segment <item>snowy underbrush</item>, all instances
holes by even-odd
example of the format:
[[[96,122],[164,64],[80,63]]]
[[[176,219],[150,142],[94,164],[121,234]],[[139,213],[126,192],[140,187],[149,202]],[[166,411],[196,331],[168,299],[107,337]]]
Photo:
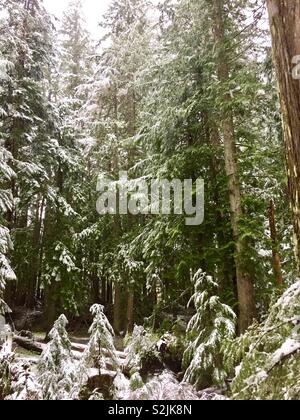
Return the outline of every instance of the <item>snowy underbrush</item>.
[[[32,371],[30,364],[16,361],[16,354],[6,352],[5,348],[0,351],[0,400],[67,400],[90,399],[102,399],[114,393],[114,382],[120,370],[117,354],[113,341],[113,331],[104,313],[104,308],[100,305],[94,305],[91,309],[94,319],[90,331],[90,340],[84,352],[79,355],[74,352],[66,330],[68,321],[63,314],[58,318],[49,334],[50,340],[38,361],[36,368]],[[109,359],[110,368],[115,370],[108,370],[107,365]]]
[[[238,366],[236,370],[236,375],[232,384],[232,394],[234,399],[248,399],[253,400],[257,399],[270,400],[300,400],[300,281],[298,281],[288,289],[271,309],[266,321],[261,325],[255,325],[242,336],[230,343],[226,350],[226,358],[228,367]]]
[[[157,374],[147,383],[137,389],[132,391],[130,395],[130,399],[135,400],[192,400],[196,400],[200,399],[195,389],[190,385],[186,383],[180,383],[177,379],[175,375],[169,371],[164,371],[160,374]],[[135,383],[132,379],[131,386]],[[135,381],[138,379],[136,377]]]
[[[30,363],[22,362],[17,361],[14,353],[10,352],[3,348],[0,352],[0,400],[38,400],[42,398],[41,388],[39,383],[38,383],[34,374],[32,375]]]
[[[227,399],[222,394],[230,374],[235,377],[227,394],[233,399],[291,400],[300,399],[300,280],[288,289],[270,310],[267,318],[261,325],[255,324],[242,336],[234,339],[235,316],[230,309],[214,296],[215,285],[212,279],[200,270],[195,277],[195,294],[192,299],[196,312],[189,325],[186,337],[187,342],[169,333],[159,337],[140,326],[136,326],[131,336],[127,338],[127,346],[124,353],[115,351],[113,331],[104,313],[104,308],[100,305],[95,305],[91,308],[94,318],[90,331],[90,340],[83,353],[76,351],[70,341],[66,330],[67,320],[64,315],[60,316],[50,333],[50,340],[34,369],[28,362],[18,361],[14,353],[9,353],[5,347],[0,352],[0,400],[99,400],[104,399],[127,400],[214,400]],[[183,342],[187,343],[184,355],[181,373],[171,371],[164,361],[178,352],[183,353]]]
[[[158,337],[151,332],[146,330],[143,326],[135,326],[134,330],[131,336],[126,337],[126,342],[125,355],[126,353],[125,369],[127,373],[132,374],[139,372],[139,373],[148,371],[152,369],[162,368],[162,364],[160,359],[160,355],[157,347]]]
[[[3,350],[1,350],[0,353],[0,400],[3,400],[12,390],[12,376],[11,367],[14,361],[14,355]]]

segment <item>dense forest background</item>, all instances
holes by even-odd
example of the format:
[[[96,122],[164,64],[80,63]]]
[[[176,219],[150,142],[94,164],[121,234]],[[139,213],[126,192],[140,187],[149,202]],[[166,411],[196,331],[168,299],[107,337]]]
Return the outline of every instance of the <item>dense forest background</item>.
[[[289,106],[283,126],[276,79],[283,71],[279,41],[284,29],[272,32],[276,67],[273,63],[270,32],[265,2],[261,0],[166,0],[155,5],[147,0],[113,0],[101,22],[104,38],[94,40],[87,30],[80,0],[71,1],[60,23],[47,13],[41,0],[0,0],[0,309],[15,322],[25,321],[20,329],[45,331],[48,340],[65,336],[66,319],[60,317],[54,334],[49,333],[60,314],[66,314],[71,332],[86,331],[92,320],[89,308],[93,305],[94,333],[105,334],[103,347],[113,355],[110,322],[117,336],[133,335],[132,353],[149,350],[155,341],[152,334],[169,337],[173,346],[180,346],[184,379],[200,390],[212,384],[221,386],[245,356],[244,369],[233,385],[240,398],[296,398],[300,396],[296,373],[299,366],[299,336],[289,336],[299,322],[299,284],[297,280],[299,253],[293,251],[299,240],[299,221],[297,148],[293,148],[298,126],[290,127]],[[118,182],[120,171],[127,171],[131,179],[205,179],[205,220],[200,226],[186,226],[184,215],[99,215],[96,210],[98,176],[105,176]],[[267,383],[277,365],[263,369],[267,376],[256,379],[257,390],[246,388],[246,378],[257,373],[257,363],[265,363],[268,354],[276,351],[287,340],[293,340],[286,366],[279,366],[290,388]],[[252,344],[267,337],[269,341],[249,352]],[[283,106],[285,81],[283,75],[279,85]],[[47,398],[54,398],[47,377]],[[283,327],[281,319],[287,319],[286,310],[292,311]],[[45,362],[40,371],[52,371]],[[150,341],[141,345],[139,336]],[[52,385],[62,373],[56,372]]]

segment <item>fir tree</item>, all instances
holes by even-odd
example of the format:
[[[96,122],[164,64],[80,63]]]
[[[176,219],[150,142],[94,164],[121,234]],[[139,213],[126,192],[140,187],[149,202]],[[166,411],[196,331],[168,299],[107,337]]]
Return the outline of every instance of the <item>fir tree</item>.
[[[3,300],[4,296],[5,288],[8,281],[12,281],[16,280],[15,274],[11,267],[8,257],[9,252],[12,248],[12,244],[10,236],[8,229],[0,224],[0,315],[5,313],[10,312],[10,310]]]
[[[41,387],[43,395],[43,399],[48,400],[63,400],[71,398],[71,392],[75,384],[76,376],[76,366],[74,358],[72,354],[71,344],[66,331],[66,327],[68,322],[65,316],[61,315],[55,323],[49,334],[50,341],[40,358],[38,365],[38,382]]]
[[[80,101],[76,106],[75,102],[77,97],[79,102],[80,97],[77,90],[82,85],[89,80],[89,76],[91,71],[92,47],[88,32],[85,28],[85,23],[83,14],[82,5],[80,0],[70,1],[68,8],[64,13],[62,21],[62,28],[60,32],[61,42],[60,66],[59,89],[59,94],[62,95],[70,101],[74,101],[74,107],[71,103],[71,108],[80,107]]]
[[[89,367],[97,367],[101,375],[101,369],[105,367],[105,359],[109,358],[112,363],[118,368],[118,362],[113,339],[114,335],[113,329],[104,313],[104,307],[100,305],[96,304],[91,307],[91,312],[94,317],[93,322],[89,330],[90,336],[89,342],[83,356],[82,364],[85,369]]]
[[[224,369],[223,351],[222,350],[223,343],[234,338],[236,325],[235,327],[236,316],[230,308],[222,303],[217,295],[218,286],[213,279],[201,270],[194,275],[195,293],[191,300],[195,304],[196,313],[189,322],[187,330],[187,336],[189,343],[184,354],[183,365],[185,372],[184,381],[189,382],[197,386],[198,389],[204,388],[213,383],[215,384],[224,385],[227,373]]]
[[[0,45],[2,60],[6,61],[6,76],[3,80],[0,96],[0,106],[2,113],[0,129],[1,137],[1,147],[5,148],[5,157],[14,173],[6,183],[6,189],[13,198],[12,204],[5,212],[6,226],[14,233],[15,251],[12,256],[12,260],[18,279],[16,303],[21,303],[30,306],[34,305],[36,285],[40,261],[38,248],[41,242],[41,215],[44,211],[43,204],[46,200],[48,183],[53,155],[52,143],[50,139],[52,117],[45,89],[45,74],[50,63],[52,50],[51,43],[52,25],[49,16],[39,1],[19,1],[11,0],[7,2],[1,2],[1,8],[4,12],[4,17],[2,21],[1,30],[5,32],[6,36],[1,38]]]

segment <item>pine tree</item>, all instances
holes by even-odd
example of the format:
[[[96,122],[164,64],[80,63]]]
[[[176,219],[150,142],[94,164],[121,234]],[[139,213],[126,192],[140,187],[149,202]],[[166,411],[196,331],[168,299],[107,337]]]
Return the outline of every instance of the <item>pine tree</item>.
[[[242,234],[238,225],[243,217],[241,187],[238,172],[238,166],[236,150],[235,129],[233,115],[229,110],[231,99],[230,94],[225,90],[222,100],[222,105],[225,111],[221,110],[221,125],[220,129],[224,144],[225,169],[228,180],[228,188],[230,201],[231,221],[232,229],[235,242],[235,250],[236,276],[239,304],[239,324],[240,332],[244,332],[252,323],[256,314],[254,287],[253,281],[243,261],[243,255],[245,254],[247,245],[246,241],[242,239]],[[226,87],[230,82],[230,71],[229,60],[227,54],[226,36],[225,35],[226,28],[224,16],[224,9],[227,1],[215,0],[213,6],[214,32],[218,54],[216,59],[217,63],[217,73],[220,84]]]
[[[89,148],[89,182],[95,183],[100,172],[116,180],[120,170],[129,170],[135,163],[137,157],[141,155],[141,150],[137,144],[139,125],[139,106],[142,98],[138,83],[138,75],[149,52],[149,24],[147,16],[148,4],[145,0],[115,0],[110,6],[105,16],[103,25],[107,33],[104,39],[107,43],[97,58],[97,64],[94,79],[89,88],[89,96],[82,115],[89,124],[91,137],[95,139]],[[132,230],[134,221],[126,216],[122,217],[107,216],[97,223],[91,218],[90,223],[97,232],[97,238],[101,243],[107,264],[103,267],[103,262],[87,246],[90,257],[90,266],[95,267],[92,278],[95,291],[99,296],[99,279],[97,282],[97,271],[101,273],[102,278],[101,289],[106,289],[113,295],[114,327],[116,333],[133,328],[135,283],[129,281],[128,271],[122,269],[127,263],[111,264],[110,259],[115,253],[116,248],[122,250],[127,232]],[[109,242],[106,241],[108,224],[112,233]],[[122,310],[124,301],[128,302]]]
[[[46,327],[48,331],[58,314],[63,311],[78,315],[89,302],[89,289],[85,275],[85,267],[83,267],[82,246],[76,239],[77,232],[86,227],[84,207],[85,203],[91,201],[86,198],[82,185],[85,181],[86,170],[81,142],[85,135],[84,122],[78,114],[86,98],[84,85],[89,79],[92,69],[90,64],[92,51],[92,47],[88,33],[85,28],[80,1],[75,1],[70,3],[63,17],[60,31],[57,35],[57,52],[55,64],[49,77],[51,84],[50,88],[52,106],[56,108],[55,119],[57,160],[53,169],[54,175],[53,184],[51,189],[52,195],[48,203],[45,215],[43,270],[41,274],[41,280],[46,292]]]
[[[71,393],[76,381],[76,364],[72,354],[71,345],[66,329],[68,321],[64,315],[61,315],[55,323],[49,334],[50,341],[42,354],[38,364],[38,382],[40,385],[43,395],[43,399],[48,400],[63,400],[72,398]]]
[[[1,38],[0,48],[2,57],[7,63],[7,77],[4,78],[0,95],[0,106],[2,111],[1,128],[1,147],[5,148],[6,158],[15,174],[6,182],[6,188],[13,198],[13,204],[5,213],[6,226],[14,233],[15,251],[12,256],[12,260],[18,279],[17,289],[18,303],[34,306],[37,279],[39,272],[39,249],[42,234],[41,223],[41,216],[44,210],[44,205],[53,154],[52,144],[50,139],[52,118],[44,84],[46,71],[51,59],[51,42],[52,26],[49,16],[39,1],[19,1],[12,0],[5,2],[1,2],[1,9],[5,12],[1,28],[7,36]]]
[[[7,257],[12,246],[12,244],[8,229],[1,225],[0,226],[0,313],[1,315],[5,313],[10,312],[10,310],[4,301],[4,294],[7,281],[12,281],[16,280],[15,274],[11,267],[10,263]]]
[[[61,42],[61,50],[59,64],[60,75],[58,83],[59,87],[59,94],[67,98],[71,102],[75,104],[71,104],[71,108],[78,108],[81,104],[78,88],[89,80],[89,76],[91,72],[92,54],[92,46],[89,38],[89,34],[85,28],[85,23],[82,8],[81,0],[70,1],[67,9],[64,13],[62,21],[62,28],[60,32]],[[75,103],[77,99],[78,104]]]
[[[101,368],[105,367],[105,359],[108,358],[117,368],[118,362],[113,340],[114,334],[113,330],[107,318],[104,313],[104,307],[100,305],[96,304],[91,307],[91,312],[94,317],[93,322],[89,330],[90,336],[89,342],[83,356],[82,365],[85,369],[89,367],[97,367],[101,375]]]
[[[232,340],[235,336],[235,326],[236,316],[231,308],[221,302],[217,294],[218,290],[218,286],[213,279],[201,270],[194,275],[195,293],[191,300],[195,304],[196,313],[190,321],[187,330],[187,335],[189,343],[183,357],[183,366],[185,370],[184,380],[192,384],[196,385],[198,389],[202,389],[212,384],[223,385],[228,373],[224,369],[224,364],[222,347],[225,340]]]

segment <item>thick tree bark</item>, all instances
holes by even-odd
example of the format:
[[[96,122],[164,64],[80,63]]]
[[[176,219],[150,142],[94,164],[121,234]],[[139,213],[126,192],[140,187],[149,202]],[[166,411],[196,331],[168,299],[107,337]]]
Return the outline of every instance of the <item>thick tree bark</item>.
[[[272,249],[273,269],[275,278],[277,286],[282,286],[284,282],[282,272],[282,268],[281,261],[279,253],[279,244],[276,225],[275,210],[274,203],[271,199],[270,204],[268,211],[269,218],[270,232],[272,243]]]
[[[273,52],[277,75],[280,95],[285,145],[288,170],[289,190],[291,205],[293,214],[295,245],[296,255],[299,271],[300,273],[300,205],[299,201],[300,197],[300,81],[293,77],[295,64],[292,59],[300,53],[300,0],[267,0],[267,4],[272,38]]]
[[[252,323],[255,317],[256,312],[255,307],[255,299],[254,286],[251,277],[247,271],[243,262],[243,257],[246,245],[242,239],[239,227],[239,222],[243,214],[242,211],[240,185],[238,173],[233,116],[230,110],[222,111],[221,120],[221,129],[224,145],[225,167],[228,180],[228,186],[230,199],[231,219],[232,229],[236,248],[235,254],[237,285],[239,305],[239,329],[240,333],[244,332]],[[217,68],[219,81],[224,85],[230,80],[230,71],[227,57],[225,33],[223,10],[223,0],[214,0],[214,33],[218,51],[218,57]],[[224,104],[231,102],[231,98],[229,93],[225,93],[222,99]]]

